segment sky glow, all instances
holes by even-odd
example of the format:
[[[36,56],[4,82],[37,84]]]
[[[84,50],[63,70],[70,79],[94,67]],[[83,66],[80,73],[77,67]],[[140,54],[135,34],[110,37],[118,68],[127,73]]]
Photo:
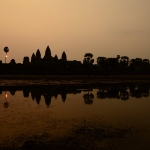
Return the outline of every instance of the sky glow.
[[[32,53],[34,53],[39,49],[43,58],[47,45],[49,45],[53,57],[56,53],[59,59],[63,51],[66,52],[68,60],[78,60],[83,61],[84,53],[92,53],[96,62],[97,57],[101,56],[110,57],[115,57],[118,55],[127,56],[131,59],[137,57],[150,59],[150,0],[43,0],[0,0],[0,16],[1,20],[0,27],[0,60],[5,61],[5,54],[3,50],[5,46],[9,47],[7,62],[10,62],[11,59],[15,59],[17,63],[23,63],[23,56],[28,56],[31,58]]]

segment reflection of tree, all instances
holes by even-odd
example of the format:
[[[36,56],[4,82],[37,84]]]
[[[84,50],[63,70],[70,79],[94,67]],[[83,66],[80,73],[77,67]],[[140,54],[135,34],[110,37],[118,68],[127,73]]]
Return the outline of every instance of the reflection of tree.
[[[142,93],[139,89],[135,89],[135,92],[134,93],[136,98],[141,98],[142,97]]]
[[[143,92],[143,97],[149,97],[149,90],[147,89],[146,88]]]
[[[132,97],[141,98],[142,97],[142,93],[140,89],[137,87],[133,86],[131,87],[130,88],[130,96]]]
[[[90,94],[88,89],[88,93],[83,95],[84,100],[85,104],[89,104],[89,105],[93,103],[94,96],[91,92]]]
[[[129,92],[127,91],[121,91],[120,94],[122,100],[128,100],[129,98]]]
[[[9,104],[7,100],[7,94],[5,90],[5,98],[4,107],[7,108],[8,108]]]
[[[128,100],[129,98],[129,91],[128,93],[127,88],[128,87],[125,86],[121,87],[120,92],[121,101],[122,100]]]
[[[9,104],[8,102],[5,102],[4,105],[5,108],[8,108]]]
[[[119,90],[115,88],[110,88],[108,91],[108,98],[118,98],[119,99],[120,98],[119,94]]]
[[[99,91],[97,93],[97,98],[100,99],[111,98],[115,98],[120,99],[119,90],[115,88],[111,88],[113,87],[106,89],[99,89]]]
[[[107,97],[107,91],[101,90],[100,89],[97,93],[97,98],[100,99],[106,99]]]

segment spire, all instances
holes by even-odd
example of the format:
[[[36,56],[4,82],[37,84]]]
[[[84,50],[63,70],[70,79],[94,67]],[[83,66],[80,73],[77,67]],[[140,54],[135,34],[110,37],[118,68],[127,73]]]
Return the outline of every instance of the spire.
[[[50,59],[51,57],[51,51],[48,45],[45,51],[45,54],[44,59]]]
[[[62,55],[61,59],[64,61],[67,61],[67,57],[65,52],[63,52]]]
[[[55,62],[56,61],[58,61],[58,56],[56,54],[54,57]]]
[[[33,53],[31,57],[31,62],[32,64],[35,63],[35,54]]]
[[[41,54],[39,48],[36,53],[36,59],[41,59]]]

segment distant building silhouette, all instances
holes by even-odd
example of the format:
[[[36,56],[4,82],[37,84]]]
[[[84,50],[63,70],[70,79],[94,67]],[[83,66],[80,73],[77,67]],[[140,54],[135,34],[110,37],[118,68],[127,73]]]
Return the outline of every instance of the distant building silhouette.
[[[65,52],[63,52],[62,55],[61,59],[64,61],[67,61],[67,57]]]
[[[25,58],[24,56],[23,63],[25,65],[29,65],[30,64],[29,59],[30,58],[26,56]]]
[[[41,65],[41,54],[39,48],[36,53],[35,60],[35,65],[38,67],[42,66]]]
[[[36,60],[34,52],[31,57],[31,64],[34,65],[35,65],[35,60]]]
[[[46,60],[50,60],[51,58],[51,51],[49,47],[50,46],[47,46],[44,57],[43,59]]]

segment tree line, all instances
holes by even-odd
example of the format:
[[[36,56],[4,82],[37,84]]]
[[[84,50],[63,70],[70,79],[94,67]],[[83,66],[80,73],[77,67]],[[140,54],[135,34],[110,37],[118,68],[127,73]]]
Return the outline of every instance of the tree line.
[[[92,69],[94,71],[96,70],[98,74],[150,74],[150,61],[147,59],[138,58],[132,59],[130,60],[128,56],[124,56],[120,57],[120,55],[117,55],[116,58],[115,58],[97,57],[97,60],[95,65],[93,65],[94,61],[93,56],[93,54],[89,53],[84,54],[83,65],[87,66],[90,74]]]

